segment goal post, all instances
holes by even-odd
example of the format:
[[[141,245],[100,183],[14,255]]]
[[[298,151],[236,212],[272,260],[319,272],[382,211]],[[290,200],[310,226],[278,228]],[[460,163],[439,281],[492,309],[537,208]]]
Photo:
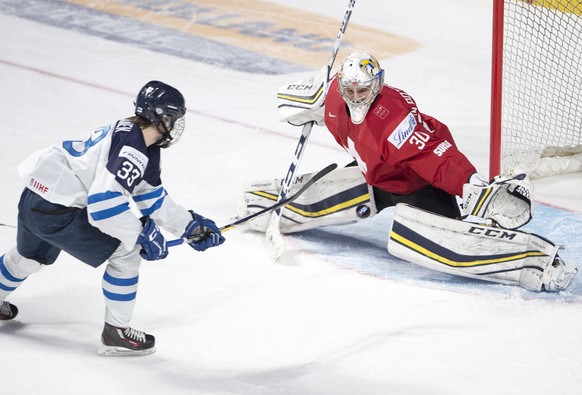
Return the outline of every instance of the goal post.
[[[525,171],[535,178],[582,170],[582,0],[493,0],[491,111],[490,158],[490,178],[499,174],[510,174],[520,171]]]

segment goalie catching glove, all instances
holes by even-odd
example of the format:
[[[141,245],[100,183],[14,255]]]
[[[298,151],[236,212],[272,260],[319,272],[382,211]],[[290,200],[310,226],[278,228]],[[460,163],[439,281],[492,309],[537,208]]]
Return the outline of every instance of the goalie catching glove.
[[[328,69],[326,65],[316,74],[307,79],[283,86],[278,91],[277,95],[279,120],[283,122],[287,122],[295,126],[300,126],[310,122],[314,122],[320,126],[324,126],[324,101],[328,86]]]
[[[478,217],[493,221],[493,223],[507,229],[516,229],[528,223],[532,218],[532,202],[533,186],[526,174],[521,174],[511,177],[496,177],[491,183],[487,183],[482,176],[476,173],[471,176],[470,182],[464,185],[463,190],[463,209],[467,215]]]

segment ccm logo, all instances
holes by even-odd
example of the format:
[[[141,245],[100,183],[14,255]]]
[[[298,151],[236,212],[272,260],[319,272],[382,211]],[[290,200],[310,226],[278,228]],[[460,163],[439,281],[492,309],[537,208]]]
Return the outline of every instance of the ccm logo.
[[[511,240],[515,238],[516,233],[511,233],[504,230],[500,230],[487,228],[474,227],[474,226],[469,229],[469,233],[475,234],[482,235],[494,238],[507,239]]]

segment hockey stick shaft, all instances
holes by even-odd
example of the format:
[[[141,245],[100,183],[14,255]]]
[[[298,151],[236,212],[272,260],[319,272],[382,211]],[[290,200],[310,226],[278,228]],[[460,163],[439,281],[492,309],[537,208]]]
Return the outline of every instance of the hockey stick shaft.
[[[290,189],[295,179],[295,174],[300,162],[308,139],[313,126],[313,122],[309,122],[303,126],[302,133],[297,146],[294,154],[294,158],[289,168],[283,183],[281,191],[278,200],[285,200]],[[276,210],[277,215],[280,215],[281,209]]]
[[[333,163],[318,172],[310,179],[296,192],[291,196],[283,200],[279,200],[273,205],[262,209],[256,212],[232,222],[219,228],[221,232],[229,231],[235,227],[259,216],[277,209],[294,201],[312,185],[330,172],[337,168],[337,164]],[[172,240],[167,242],[167,246],[170,247],[190,242],[185,237],[180,239]]]
[[[335,42],[332,51],[332,53],[328,62],[328,71],[327,80],[329,80],[330,74],[334,63],[340,48],[342,40],[348,25],[356,0],[349,0],[348,6],[345,13]]]
[[[284,200],[290,188],[294,181],[296,172],[312,129],[315,122],[309,122],[303,126],[302,133],[296,148],[294,158],[289,168],[281,191],[279,196],[279,200]],[[284,244],[279,230],[279,226],[282,215],[283,207],[273,212],[271,219],[266,232],[266,237],[271,247],[273,257],[276,261],[284,249]],[[349,0],[348,6],[338,32],[327,66],[327,73],[324,90],[324,97],[327,92],[328,83],[331,73],[332,68],[340,48],[353,8],[355,5],[355,0]]]
[[[284,200],[294,180],[296,171],[303,154],[306,144],[311,132],[314,122],[309,122],[303,126],[302,133],[298,142],[294,155],[295,155],[287,173],[280,195],[280,200]],[[349,0],[348,6],[338,32],[327,66],[327,70],[326,85],[329,80],[332,68],[338,53],[355,4],[355,0]],[[282,210],[277,210],[275,213],[280,216]]]

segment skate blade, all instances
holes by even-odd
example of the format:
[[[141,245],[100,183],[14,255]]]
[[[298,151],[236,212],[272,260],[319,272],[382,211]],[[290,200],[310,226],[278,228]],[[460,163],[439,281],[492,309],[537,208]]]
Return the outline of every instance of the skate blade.
[[[123,347],[107,346],[103,345],[98,349],[97,354],[101,356],[112,357],[140,356],[148,355],[152,354],[156,352],[156,348],[154,347],[148,349],[140,350],[131,350]]]
[[[579,269],[575,268],[574,269],[566,273],[565,274],[564,278],[558,283],[556,285],[558,289],[559,290],[563,290],[567,288],[571,283],[575,275],[577,274],[578,270]]]

